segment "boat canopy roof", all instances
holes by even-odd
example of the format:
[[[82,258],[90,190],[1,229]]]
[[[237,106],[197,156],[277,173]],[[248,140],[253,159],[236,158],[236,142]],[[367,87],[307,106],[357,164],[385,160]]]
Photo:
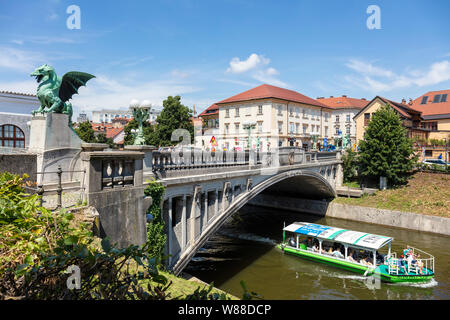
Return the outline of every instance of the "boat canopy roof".
[[[283,230],[314,237],[325,240],[329,240],[353,246],[376,250],[391,242],[394,238],[385,236],[349,230],[333,227],[310,223],[304,222],[295,222],[285,227]]]

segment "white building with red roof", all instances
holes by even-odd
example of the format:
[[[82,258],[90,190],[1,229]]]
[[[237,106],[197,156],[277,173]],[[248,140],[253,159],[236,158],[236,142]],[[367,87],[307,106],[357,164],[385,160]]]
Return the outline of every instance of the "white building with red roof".
[[[331,135],[331,113],[333,109],[321,102],[295,91],[264,84],[215,103],[219,106],[219,131],[218,142],[220,147],[225,147],[229,150],[236,149],[246,149],[250,130],[251,137],[250,148],[258,149],[265,151],[272,148],[282,146],[298,146],[310,150],[314,135],[318,143],[322,138]],[[248,130],[250,124],[254,126]]]

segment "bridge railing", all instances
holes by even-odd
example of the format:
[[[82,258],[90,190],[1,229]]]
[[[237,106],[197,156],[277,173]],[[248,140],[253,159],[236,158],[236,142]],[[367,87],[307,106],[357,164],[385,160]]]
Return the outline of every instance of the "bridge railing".
[[[208,151],[204,150],[187,148],[170,151],[152,151],[152,172],[163,171],[222,167],[239,166],[260,165],[268,167],[278,165],[290,165],[314,162],[335,160],[338,152],[306,152],[302,149],[294,147],[286,147],[264,152],[258,150],[230,151],[216,150],[218,151]]]

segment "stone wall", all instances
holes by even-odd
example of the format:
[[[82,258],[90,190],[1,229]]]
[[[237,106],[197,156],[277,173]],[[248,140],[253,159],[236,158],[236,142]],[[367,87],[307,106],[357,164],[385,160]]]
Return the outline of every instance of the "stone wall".
[[[9,172],[15,174],[23,175],[25,173],[31,177],[28,179],[34,182],[37,180],[36,174],[37,170],[36,162],[37,158],[36,154],[28,154],[22,153],[24,154],[0,154],[0,172],[8,171]]]
[[[446,235],[450,235],[450,219],[448,218],[405,212],[342,204],[318,200],[273,196],[265,194],[260,194],[248,203],[252,205],[281,209],[330,217],[363,222],[407,229],[434,233]]]

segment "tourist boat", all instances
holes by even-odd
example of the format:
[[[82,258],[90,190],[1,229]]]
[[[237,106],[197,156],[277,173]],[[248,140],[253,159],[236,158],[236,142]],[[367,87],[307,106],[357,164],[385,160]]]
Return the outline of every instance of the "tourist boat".
[[[398,258],[395,252],[391,252],[392,237],[372,234],[316,224],[303,222],[295,222],[283,228],[283,242],[277,246],[286,253],[338,267],[367,276],[378,277],[381,281],[394,283],[403,282],[428,282],[434,277],[434,257],[428,253],[409,246],[409,253],[413,255],[409,260]],[[378,253],[380,249],[388,245],[387,254]],[[286,233],[290,234],[290,240],[286,240]],[[303,237],[304,241],[300,242]]]

